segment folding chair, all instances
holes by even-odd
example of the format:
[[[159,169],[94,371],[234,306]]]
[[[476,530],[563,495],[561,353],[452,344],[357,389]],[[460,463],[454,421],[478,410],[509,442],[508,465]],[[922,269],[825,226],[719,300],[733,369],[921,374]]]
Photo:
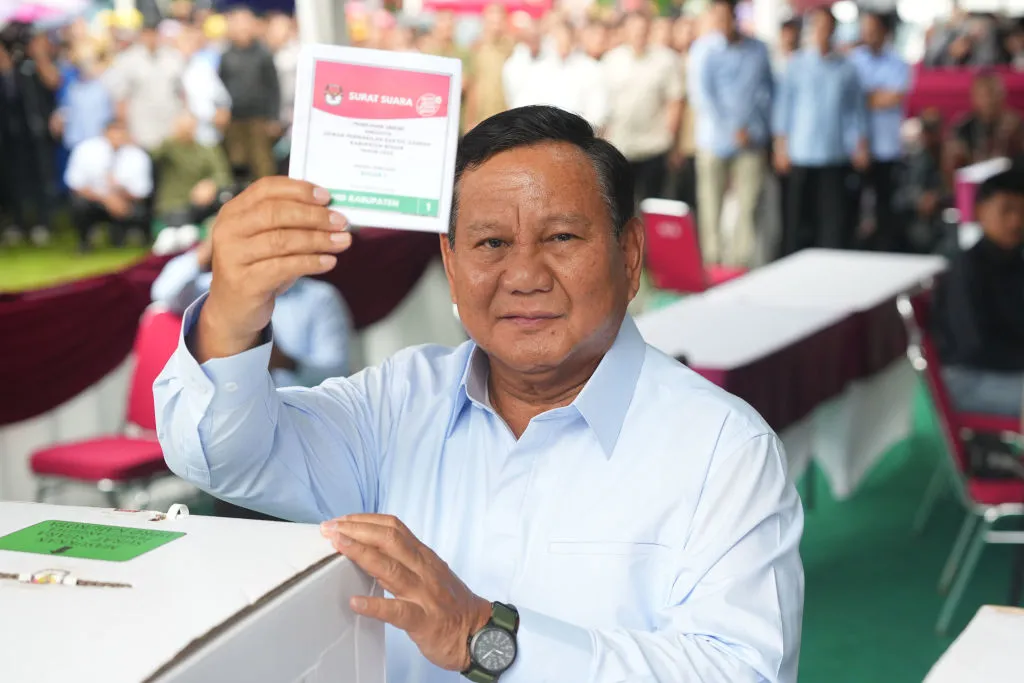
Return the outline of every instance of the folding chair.
[[[650,198],[642,201],[640,207],[645,227],[646,267],[656,288],[683,293],[699,293],[744,274],[747,269],[703,264],[698,237],[689,207],[683,202],[664,199]]]
[[[908,354],[913,366],[925,382],[935,406],[944,442],[952,459],[953,471],[952,477],[958,497],[966,511],[966,517],[942,572],[939,583],[940,592],[950,591],[941,610],[936,627],[939,634],[945,634],[986,544],[1024,544],[1024,532],[993,530],[996,523],[1007,518],[1024,516],[1024,479],[985,479],[972,474],[965,441],[977,433],[993,433],[1005,439],[1020,439],[1020,422],[1016,419],[956,412],[942,378],[940,361],[930,331],[930,297],[927,291],[915,295],[898,297],[898,307],[906,327],[909,341]],[[939,471],[929,485],[924,505],[930,509],[950,474]]]
[[[174,351],[180,334],[182,321],[177,315],[151,307],[142,315],[134,345],[135,365],[131,381],[126,415],[121,433],[47,447],[31,455],[31,469],[37,477],[36,501],[41,503],[52,490],[70,481],[91,483],[105,494],[111,507],[120,507],[121,494],[130,488],[147,488],[153,479],[169,474],[156,435],[155,410],[152,388],[155,380]]]

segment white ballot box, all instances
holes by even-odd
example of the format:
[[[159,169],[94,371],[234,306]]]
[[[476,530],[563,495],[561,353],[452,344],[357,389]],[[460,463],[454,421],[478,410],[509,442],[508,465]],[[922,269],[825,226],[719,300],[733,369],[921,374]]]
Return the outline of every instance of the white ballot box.
[[[302,682],[385,683],[383,625],[350,612],[349,597],[380,593],[373,580],[333,550],[314,525],[190,516],[178,505],[166,513],[0,502],[0,681],[15,683],[205,683],[237,681],[248,683],[298,683]]]
[[[1024,641],[1024,610],[1010,607],[983,606],[964,630],[934,666],[925,679],[925,683],[1020,683],[1024,678],[1024,650],[1021,646]]]

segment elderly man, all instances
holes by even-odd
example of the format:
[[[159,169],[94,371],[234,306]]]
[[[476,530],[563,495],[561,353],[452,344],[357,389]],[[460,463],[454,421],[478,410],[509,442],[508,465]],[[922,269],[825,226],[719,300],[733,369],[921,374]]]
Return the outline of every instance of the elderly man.
[[[219,496],[291,519],[318,523],[337,549],[380,581],[391,597],[352,599],[353,611],[388,622],[389,680],[416,683],[455,683],[461,671],[471,680],[510,683],[641,681],[795,682],[804,585],[798,547],[803,517],[778,438],[752,409],[645,344],[625,309],[638,290],[643,256],[643,226],[634,216],[630,163],[580,117],[552,107],[528,107],[500,113],[477,126],[459,144],[451,228],[439,241],[454,301],[472,341],[454,349],[429,346],[406,349],[379,367],[308,390],[274,390],[267,373],[275,292],[295,278],[329,270],[350,240],[324,189],[281,177],[260,182],[224,207],[213,237],[213,288],[186,313],[180,346],[155,386],[160,439],[172,470]]]

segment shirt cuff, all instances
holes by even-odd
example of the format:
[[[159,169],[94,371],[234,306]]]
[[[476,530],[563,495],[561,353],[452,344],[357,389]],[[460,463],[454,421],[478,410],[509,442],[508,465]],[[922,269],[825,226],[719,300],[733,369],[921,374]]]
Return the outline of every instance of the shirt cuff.
[[[199,315],[208,295],[204,294],[185,310],[177,355],[183,383],[187,389],[194,391],[206,404],[204,412],[208,414],[211,410],[230,410],[249,402],[269,389],[273,391],[268,370],[273,338],[269,333],[264,337],[265,343],[233,356],[208,360],[201,365],[195,359],[185,341],[198,321]]]
[[[590,683],[595,677],[593,670],[595,661],[592,635],[587,629],[529,610],[519,609],[520,622],[517,634],[517,657],[512,667],[501,676],[502,683]]]

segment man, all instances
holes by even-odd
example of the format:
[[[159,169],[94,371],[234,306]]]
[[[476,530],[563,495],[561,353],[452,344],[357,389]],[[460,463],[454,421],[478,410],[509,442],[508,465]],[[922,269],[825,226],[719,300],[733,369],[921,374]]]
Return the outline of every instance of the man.
[[[767,170],[767,150],[771,142],[771,108],[773,80],[767,48],[759,41],[740,34],[736,25],[733,0],[714,0],[710,9],[713,29],[725,38],[725,44],[699,64],[700,108],[697,123],[697,186],[699,195],[701,247],[704,261],[742,267],[751,266],[756,244],[756,210]],[[740,208],[731,240],[725,240],[721,228],[721,211],[727,189],[731,185],[736,194]]]
[[[531,105],[551,105],[578,114],[588,121],[599,132],[607,120],[609,109],[609,99],[602,69],[598,63],[575,50],[575,31],[570,23],[559,22],[552,27],[553,47],[551,54],[543,55],[527,68],[521,81],[521,87],[511,94],[510,107],[517,107]]]
[[[97,223],[109,221],[111,244],[122,247],[129,229],[144,230],[147,223],[146,200],[153,190],[151,160],[146,152],[132,143],[126,127],[119,119],[113,119],[107,126],[103,135],[83,141],[72,150],[65,175],[65,183],[71,191],[71,204],[72,220],[79,235],[81,251],[89,249],[90,232]]]
[[[783,252],[792,253],[806,247],[847,248],[852,247],[855,224],[854,188],[856,183],[850,167],[862,172],[869,164],[865,102],[855,67],[831,46],[835,20],[828,8],[818,8],[810,14],[810,44],[792,58],[774,102],[775,166],[780,174],[789,174],[786,201],[786,223],[783,227]]]
[[[174,48],[163,45],[155,24],[147,24],[139,33],[138,42],[120,55],[107,75],[110,89],[117,104],[118,116],[127,121],[128,131],[134,142],[147,150],[154,150],[172,133],[175,121],[184,107],[181,91],[181,80],[186,65],[182,57]]]
[[[256,179],[272,174],[276,171],[271,147],[282,129],[278,120],[281,104],[277,72],[272,55],[255,37],[256,21],[251,11],[246,8],[234,9],[229,18],[229,34],[231,45],[221,58],[219,74],[231,98],[231,120],[227,127],[225,145],[229,159],[236,173]]]
[[[994,72],[983,72],[974,77],[971,89],[972,113],[954,127],[947,153],[947,173],[951,184],[954,169],[1000,157],[1019,157],[1024,154],[1024,126],[1020,115],[1007,107],[1003,82],[1000,75]]]
[[[783,22],[780,26],[777,44],[772,58],[773,72],[780,79],[786,72],[790,59],[800,48],[800,42],[802,31],[802,22],[798,17]]]
[[[626,43],[610,51],[603,59],[607,86],[611,96],[611,110],[606,132],[607,137],[629,160],[636,178],[638,199],[661,196],[665,190],[668,154],[677,138],[682,115],[683,86],[678,59],[669,49],[648,46],[649,20],[639,12],[627,16],[624,31]]]
[[[85,140],[101,136],[107,124],[114,116],[114,104],[103,78],[109,64],[108,56],[102,50],[79,47],[72,55],[72,62],[77,77],[65,87],[61,105],[50,118],[50,131],[70,150]]]
[[[518,41],[510,56],[504,64],[502,70],[502,81],[504,89],[504,100],[508,106],[516,106],[515,103],[523,99],[523,95],[537,77],[534,73],[544,56],[542,49],[542,35],[536,21],[529,17],[524,17],[518,32]]]
[[[880,251],[905,251],[909,247],[905,230],[894,206],[895,192],[900,185],[900,164],[903,155],[901,131],[903,120],[903,103],[910,86],[910,69],[900,56],[888,45],[889,29],[883,17],[877,13],[867,12],[862,15],[861,26],[862,45],[853,50],[850,59],[858,73],[867,104],[871,156],[870,165],[864,175],[864,187],[872,189],[875,199],[875,228],[871,246]]]
[[[406,683],[455,683],[463,670],[473,679],[520,683],[615,681],[794,682],[799,646],[803,577],[797,548],[803,519],[778,438],[750,408],[645,344],[625,309],[638,290],[643,257],[643,225],[634,215],[629,162],[577,116],[549,107],[528,107],[495,115],[460,141],[450,234],[440,236],[443,261],[462,322],[473,340],[454,350],[430,346],[404,350],[380,367],[309,390],[273,390],[267,375],[274,293],[292,279],[329,270],[349,243],[342,224],[332,223],[326,190],[284,177],[262,181],[224,207],[213,236],[213,286],[185,315],[183,340],[155,386],[159,436],[171,469],[217,495],[288,519],[316,522],[346,515],[321,527],[340,551],[379,580],[394,599],[356,598],[350,606],[363,615],[388,621],[388,677]]]
[[[161,184],[157,187],[155,208],[157,217],[171,229],[188,225],[197,226],[215,213],[223,203],[221,199],[222,193],[229,192],[233,183],[228,162],[219,146],[210,147],[201,143],[197,136],[197,122],[190,114],[185,113],[179,116],[174,136],[163,143],[153,154]]]
[[[185,24],[181,28],[177,37],[178,50],[186,64],[181,81],[181,86],[187,112],[195,119],[196,125],[195,139],[201,144],[208,147],[219,146],[223,138],[222,132],[230,118],[231,98],[216,70],[205,57],[201,55],[205,40],[202,33],[198,28]]]
[[[580,39],[580,45],[583,52],[585,54],[593,60],[600,61],[603,57],[607,50],[608,42],[608,27],[604,22],[596,19],[590,19],[585,24],[581,30]]]
[[[912,217],[907,232],[908,243],[913,250],[919,252],[932,252],[938,248],[945,237],[945,224],[942,219],[942,211],[952,204],[943,176],[942,158],[943,142],[943,119],[937,110],[927,110],[921,114],[921,132],[919,142],[908,158],[906,182],[903,187],[903,208]]]
[[[1024,181],[1017,170],[994,175],[982,183],[976,196],[976,214],[984,235],[971,249],[956,253],[936,299],[936,331],[944,367],[943,376],[955,406],[962,411],[1017,417],[1021,416],[1024,391],[1024,236]]]
[[[688,72],[692,49],[698,37],[698,22],[693,18],[685,15],[677,18],[673,24],[672,45],[679,57],[680,73],[682,77],[684,97],[682,101],[681,122],[677,139],[669,158],[670,180],[670,194],[676,199],[684,202],[694,210],[698,209],[696,194],[696,107],[690,92]]]
[[[514,47],[513,42],[506,33],[506,13],[503,5],[496,3],[487,6],[483,12],[483,23],[480,39],[474,47],[468,61],[468,78],[466,86],[466,104],[463,118],[464,130],[468,130],[485,119],[506,109],[503,79],[503,68]]]

